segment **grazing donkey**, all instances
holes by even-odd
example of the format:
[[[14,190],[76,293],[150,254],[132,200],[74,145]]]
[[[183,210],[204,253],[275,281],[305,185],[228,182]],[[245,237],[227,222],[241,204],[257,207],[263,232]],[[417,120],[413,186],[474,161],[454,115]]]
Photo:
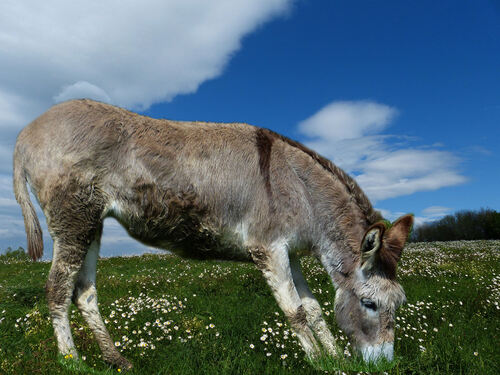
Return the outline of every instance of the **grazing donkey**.
[[[410,215],[403,216],[388,229],[354,180],[329,161],[302,145],[269,130],[238,123],[226,124],[161,120],[144,117],[116,107],[89,100],[75,100],[56,105],[27,126],[19,135],[14,153],[14,191],[24,216],[28,242],[28,253],[35,260],[42,256],[43,246],[41,229],[25,183],[30,185],[46,216],[49,231],[54,241],[53,260],[46,287],[49,308],[60,354],[77,356],[68,319],[68,306],[74,301],[96,337],[106,361],[123,369],[133,367],[116,349],[98,310],[96,284],[96,267],[104,217],[114,217],[123,225],[131,236],[149,245],[168,249],[185,257],[227,259],[251,261],[261,270],[279,305],[287,317],[307,355],[315,357],[322,349],[336,355],[335,339],[327,327],[319,304],[308,287],[300,270],[299,256],[310,253],[318,258],[330,276],[336,288],[335,313],[339,325],[366,360],[393,356],[394,312],[405,299],[403,289],[395,280],[396,267],[413,221]]]

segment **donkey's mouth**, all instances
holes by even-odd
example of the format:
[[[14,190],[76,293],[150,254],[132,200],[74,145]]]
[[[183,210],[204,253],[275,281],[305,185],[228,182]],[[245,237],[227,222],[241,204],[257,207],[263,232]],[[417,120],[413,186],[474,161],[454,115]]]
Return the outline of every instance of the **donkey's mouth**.
[[[361,347],[360,352],[365,362],[374,362],[384,358],[389,361],[393,361],[394,346],[392,342],[381,343],[383,344],[372,345],[368,345]]]

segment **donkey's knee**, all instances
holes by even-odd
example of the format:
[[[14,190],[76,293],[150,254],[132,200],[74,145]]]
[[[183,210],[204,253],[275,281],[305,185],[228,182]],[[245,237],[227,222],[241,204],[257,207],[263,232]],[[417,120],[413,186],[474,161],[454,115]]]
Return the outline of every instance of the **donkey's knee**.
[[[72,301],[79,309],[82,308],[87,311],[87,307],[93,305],[94,299],[96,299],[97,295],[95,286],[89,282],[88,283],[82,282],[76,282],[72,297]]]
[[[320,322],[324,321],[321,307],[319,303],[316,299],[308,298],[302,298],[302,303],[307,316],[307,320],[309,324],[313,327],[317,326]]]
[[[317,342],[311,329],[308,324],[306,312],[301,304],[294,311],[290,311],[284,312],[290,323],[291,327],[297,336],[304,350],[309,357],[314,357],[319,354],[319,347]]]
[[[68,306],[71,301],[71,297],[77,271],[76,269],[72,270],[69,267],[61,265],[57,262],[52,267],[49,273],[49,276],[45,286],[46,294],[49,305],[49,310],[51,307]]]
[[[308,326],[307,316],[304,308],[301,304],[296,310],[292,312],[287,314],[292,328],[302,330],[306,327]]]

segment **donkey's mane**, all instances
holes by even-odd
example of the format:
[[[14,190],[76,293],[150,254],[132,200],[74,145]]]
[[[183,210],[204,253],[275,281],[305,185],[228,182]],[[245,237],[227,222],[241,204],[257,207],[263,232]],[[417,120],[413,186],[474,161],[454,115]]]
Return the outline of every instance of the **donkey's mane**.
[[[274,136],[293,147],[298,149],[310,156],[315,161],[328,172],[335,176],[346,188],[346,189],[367,219],[367,224],[370,225],[378,221],[382,220],[382,217],[378,211],[374,210],[370,201],[354,179],[343,170],[334,164],[329,160],[301,143],[268,129],[265,129]]]

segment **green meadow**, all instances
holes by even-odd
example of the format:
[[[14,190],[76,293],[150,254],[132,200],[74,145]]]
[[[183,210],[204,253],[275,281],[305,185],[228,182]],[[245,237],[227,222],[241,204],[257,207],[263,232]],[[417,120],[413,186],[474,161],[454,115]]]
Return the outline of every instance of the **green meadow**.
[[[406,247],[399,269],[399,279],[406,291],[408,303],[398,310],[396,323],[395,362],[366,365],[360,362],[344,335],[336,326],[333,308],[334,290],[329,278],[315,259],[303,258],[302,264],[311,288],[323,307],[324,315],[345,354],[341,359],[322,358],[312,362],[307,361],[286,321],[259,272],[252,264],[226,262],[185,260],[168,254],[99,259],[97,279],[100,309],[117,347],[135,366],[130,374],[315,374],[338,373],[432,374],[500,374],[500,241],[460,241],[453,242],[414,243]],[[110,368],[103,362],[96,342],[75,306],[70,307],[71,324],[76,346],[80,355],[80,361],[58,357],[55,339],[49,318],[44,287],[51,263],[43,262],[34,263],[15,253],[0,255],[0,374],[118,374],[122,369]]]

